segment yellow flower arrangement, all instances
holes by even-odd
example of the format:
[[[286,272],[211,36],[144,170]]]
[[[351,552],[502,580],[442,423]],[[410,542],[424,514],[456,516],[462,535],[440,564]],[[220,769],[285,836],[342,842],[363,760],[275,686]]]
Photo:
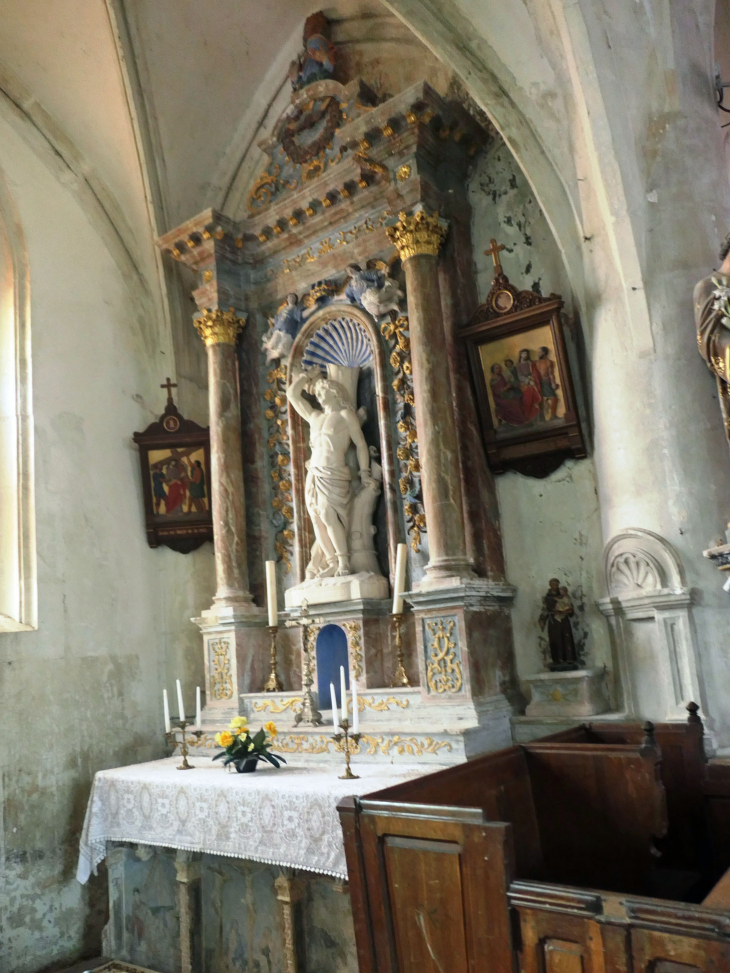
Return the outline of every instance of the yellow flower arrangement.
[[[216,734],[215,743],[221,750],[212,759],[223,759],[224,765],[233,764],[239,772],[247,772],[256,768],[258,762],[263,760],[276,768],[287,761],[282,757],[269,752],[278,733],[275,723],[271,720],[254,733],[249,728],[247,718],[238,715],[231,720],[229,729]]]

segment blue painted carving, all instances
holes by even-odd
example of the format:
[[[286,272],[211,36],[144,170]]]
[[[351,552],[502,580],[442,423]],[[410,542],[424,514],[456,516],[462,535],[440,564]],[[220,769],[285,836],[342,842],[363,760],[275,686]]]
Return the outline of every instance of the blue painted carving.
[[[303,362],[306,367],[314,365],[324,366],[331,364],[354,368],[373,364],[373,353],[369,338],[364,328],[354,319],[347,317],[340,317],[326,322],[311,338],[304,351]]]
[[[334,684],[337,704],[341,707],[340,674],[340,667],[344,665],[346,682],[346,686],[349,690],[349,670],[347,637],[345,632],[338,624],[328,624],[321,629],[318,635],[316,645],[317,680],[319,707],[322,711],[331,709],[330,694],[330,683]]]

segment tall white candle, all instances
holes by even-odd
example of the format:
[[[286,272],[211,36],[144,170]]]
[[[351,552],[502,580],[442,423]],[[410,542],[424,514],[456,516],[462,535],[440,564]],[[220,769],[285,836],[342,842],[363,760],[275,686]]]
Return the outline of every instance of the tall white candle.
[[[169,734],[171,731],[170,715],[169,708],[168,694],[166,689],[163,689],[163,704],[164,712],[165,732]]]
[[[405,581],[407,557],[407,546],[403,543],[398,543],[397,550],[396,565],[394,582],[393,603],[393,614],[402,614],[404,605],[403,597],[403,593],[405,589]]]
[[[201,690],[198,685],[196,688],[196,715],[195,726],[196,730],[202,730],[201,705]]]
[[[339,717],[335,693],[334,684],[330,683],[331,702],[333,718],[333,725],[336,729],[339,724]]]
[[[277,589],[276,584],[276,570],[275,561],[266,561],[265,566],[267,590],[268,624],[271,627],[276,627],[278,623]]]
[[[351,676],[352,705],[353,719],[353,723],[352,727],[353,733],[357,733],[359,725],[359,707],[357,689],[357,681]]]
[[[183,701],[180,679],[176,679],[178,701],[179,713],[179,718],[181,722],[185,721],[185,717]]]
[[[343,666],[340,667],[341,687],[341,705],[342,719],[343,721],[348,718],[347,696],[346,690],[345,671]]]

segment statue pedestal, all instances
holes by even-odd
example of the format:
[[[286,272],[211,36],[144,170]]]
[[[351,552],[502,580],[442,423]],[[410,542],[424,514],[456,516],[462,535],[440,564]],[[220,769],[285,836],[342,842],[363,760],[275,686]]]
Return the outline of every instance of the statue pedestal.
[[[285,591],[285,605],[287,609],[300,608],[305,599],[309,606],[314,605],[388,598],[389,586],[386,577],[368,572],[362,572],[357,574],[323,579],[317,578],[305,581]]]
[[[605,682],[605,672],[603,668],[593,668],[561,672],[544,672],[526,678],[525,682],[530,686],[531,700],[525,711],[526,717],[588,717],[607,712],[610,708]]]

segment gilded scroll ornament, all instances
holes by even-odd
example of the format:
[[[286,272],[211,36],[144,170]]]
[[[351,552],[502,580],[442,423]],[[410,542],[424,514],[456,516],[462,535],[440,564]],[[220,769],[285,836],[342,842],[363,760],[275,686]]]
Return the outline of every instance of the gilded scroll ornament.
[[[379,753],[386,756],[394,753],[399,755],[420,756],[427,754],[435,755],[441,751],[451,752],[453,748],[451,742],[437,740],[429,736],[422,738],[413,736],[409,737],[361,734],[358,744],[351,743],[352,753],[373,756]],[[343,742],[337,743],[331,735],[311,735],[280,734],[271,750],[286,753],[321,754],[342,750]]]
[[[365,697],[358,695],[358,709],[361,714],[366,708],[378,712],[386,712],[390,710],[391,706],[396,706],[402,709],[408,708],[410,704],[408,699],[402,699],[394,696],[390,696],[385,699],[381,698],[376,701],[373,696]],[[352,701],[350,700],[349,704],[350,712],[352,709]]]
[[[273,511],[271,519],[276,530],[275,549],[277,560],[284,562],[286,575],[290,572],[294,538],[292,486],[287,402],[285,385],[286,381],[286,366],[281,364],[277,367],[268,370],[266,378],[268,387],[264,394],[266,406],[264,413],[268,428],[268,437],[267,441],[272,489],[271,507]]]
[[[293,697],[289,699],[267,699],[255,702],[253,708],[255,712],[269,711],[275,714],[280,714],[288,709],[292,710],[292,712],[296,712],[296,707],[301,707],[302,701],[302,697]]]
[[[221,343],[235,345],[237,336],[244,326],[245,321],[236,315],[235,310],[231,307],[228,311],[224,311],[219,308],[214,310],[208,309],[203,310],[200,317],[193,319],[196,329],[207,346]]]
[[[210,682],[211,696],[218,700],[233,698],[233,680],[230,666],[229,643],[227,639],[218,639],[210,641],[209,646],[211,662]]]
[[[343,622],[343,627],[347,634],[348,644],[352,665],[352,671],[355,679],[360,679],[363,670],[362,665],[363,660],[362,647],[362,630],[360,622],[355,621]]]
[[[393,226],[385,228],[387,235],[398,251],[401,261],[404,262],[415,255],[428,255],[437,256],[441,246],[446,236],[448,228],[440,219],[437,212],[429,216],[424,210],[420,210],[412,216],[407,215],[405,211],[399,212],[399,222]]]
[[[431,691],[438,694],[459,692],[462,687],[462,670],[461,663],[456,657],[456,643],[452,638],[456,623],[455,619],[440,619],[433,621],[426,621],[426,626],[430,639],[428,646],[430,656],[427,667],[427,682]]]
[[[418,456],[418,436],[416,427],[408,318],[400,315],[395,322],[387,321],[381,325],[381,330],[390,350],[389,363],[395,374],[392,385],[395,392],[396,408],[395,416],[398,433],[397,454],[400,472],[399,487],[403,501],[404,516],[414,552],[420,551],[421,535],[426,532],[426,522],[421,489],[420,464]]]

